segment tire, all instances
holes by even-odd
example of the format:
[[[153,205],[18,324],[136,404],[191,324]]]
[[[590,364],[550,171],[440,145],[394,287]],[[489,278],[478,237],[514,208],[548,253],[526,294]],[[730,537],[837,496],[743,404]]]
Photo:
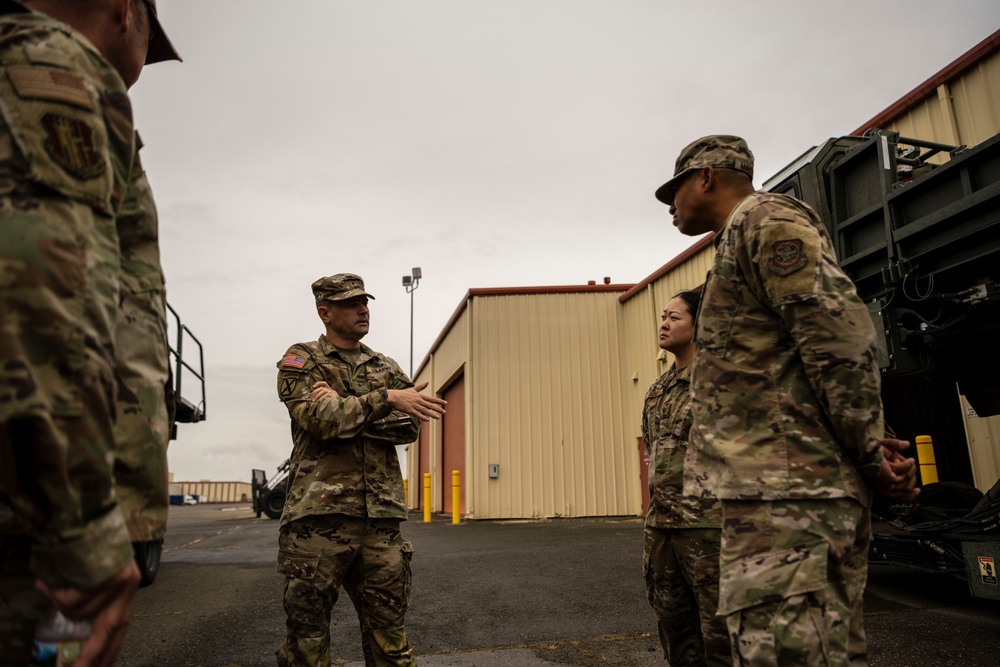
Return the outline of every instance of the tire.
[[[263,501],[263,512],[271,519],[279,519],[283,511],[286,497],[285,491],[283,487],[280,488],[274,488],[265,495]]]
[[[133,542],[133,548],[136,562],[138,566],[141,576],[140,587],[145,587],[151,585],[155,579],[160,567],[163,540],[153,540],[155,541]]]

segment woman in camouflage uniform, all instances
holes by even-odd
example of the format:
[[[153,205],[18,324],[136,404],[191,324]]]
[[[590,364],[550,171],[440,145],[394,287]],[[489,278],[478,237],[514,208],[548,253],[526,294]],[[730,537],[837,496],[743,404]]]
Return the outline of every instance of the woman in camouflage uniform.
[[[649,457],[650,503],[645,522],[644,567],[649,601],[657,616],[660,641],[671,666],[732,665],[724,618],[715,616],[718,600],[720,528],[721,518],[717,500],[683,495],[683,470],[692,420],[689,389],[690,365],[695,353],[694,332],[700,297],[699,291],[684,291],[675,296],[664,309],[659,328],[659,347],[675,355],[671,368],[653,383],[646,396],[643,417],[643,435]]]

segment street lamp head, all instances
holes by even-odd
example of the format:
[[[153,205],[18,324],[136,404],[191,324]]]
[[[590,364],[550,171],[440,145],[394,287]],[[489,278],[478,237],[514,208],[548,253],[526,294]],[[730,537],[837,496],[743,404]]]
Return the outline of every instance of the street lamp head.
[[[413,281],[412,276],[406,275],[405,274],[402,278],[402,286],[407,287],[411,285]]]
[[[418,280],[422,278],[422,272],[420,267],[414,267],[412,270],[412,277],[414,280]]]

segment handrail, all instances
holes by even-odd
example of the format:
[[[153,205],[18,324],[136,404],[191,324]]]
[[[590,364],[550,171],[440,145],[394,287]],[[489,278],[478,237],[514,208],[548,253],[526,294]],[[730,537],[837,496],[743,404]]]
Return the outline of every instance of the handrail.
[[[207,417],[205,376],[204,371],[204,350],[201,342],[186,325],[182,323],[178,313],[168,302],[166,307],[174,317],[177,329],[175,346],[168,345],[169,350],[175,357],[174,390],[178,401],[183,400],[182,390],[182,370],[186,369],[201,382],[201,401],[193,407],[196,413],[191,421],[201,421]],[[189,337],[198,348],[199,365],[197,369],[186,361],[183,356],[184,338]]]

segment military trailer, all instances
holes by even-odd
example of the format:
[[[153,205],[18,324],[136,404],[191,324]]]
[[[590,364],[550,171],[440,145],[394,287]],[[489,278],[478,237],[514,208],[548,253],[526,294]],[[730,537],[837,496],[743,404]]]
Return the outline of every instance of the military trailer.
[[[957,387],[980,418],[1000,414],[1000,356],[996,349],[1000,325],[1000,134],[970,149],[902,137],[896,132],[872,131],[861,137],[838,137],[810,150],[764,184],[765,189],[802,199],[819,211],[826,222],[841,266],[856,284],[875,325],[880,366],[883,374],[883,398],[889,406],[890,392],[906,391],[915,386]],[[869,554],[870,562],[906,566],[918,571],[951,574],[967,581],[972,595],[1000,599],[995,566],[1000,556],[1000,481],[985,495],[967,483],[945,482],[926,484],[914,505],[884,508],[887,522],[874,534]],[[954,402],[939,409],[958,412]],[[890,424],[900,432],[906,424]]]
[[[287,484],[290,458],[279,465],[275,474],[269,481],[264,470],[252,469],[252,505],[257,517],[260,518],[263,513],[271,519],[279,519],[282,513],[287,495]]]

